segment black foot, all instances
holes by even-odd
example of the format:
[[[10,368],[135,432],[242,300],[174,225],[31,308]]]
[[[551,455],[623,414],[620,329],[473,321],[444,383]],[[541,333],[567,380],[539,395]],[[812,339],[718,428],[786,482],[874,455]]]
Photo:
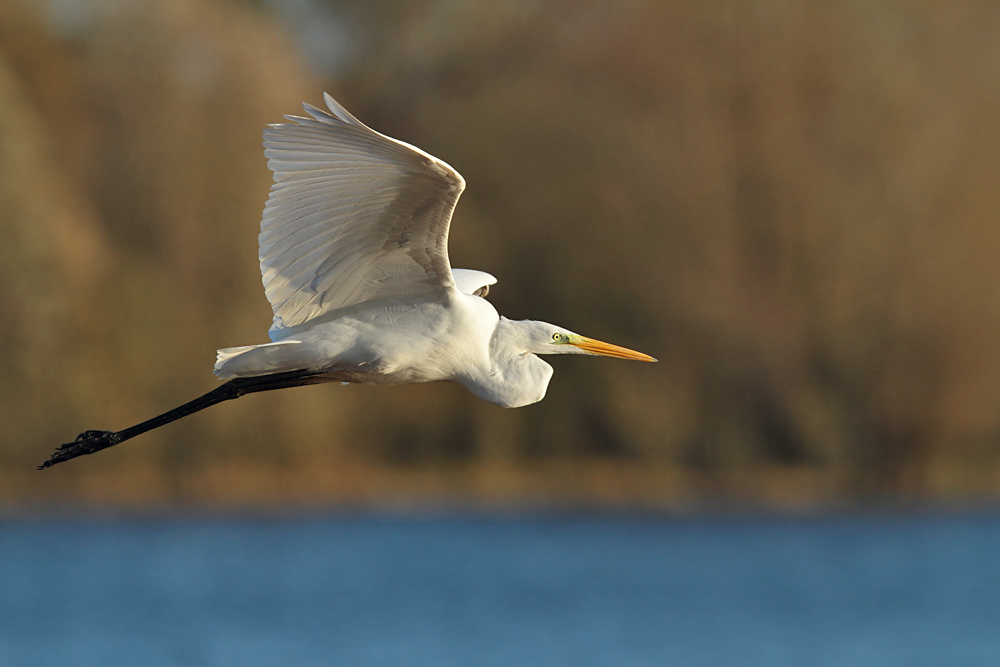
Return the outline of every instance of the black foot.
[[[61,445],[50,458],[36,469],[41,470],[59,463],[84,455],[93,453],[112,446],[119,442],[115,432],[109,431],[88,430],[78,435],[74,442]]]

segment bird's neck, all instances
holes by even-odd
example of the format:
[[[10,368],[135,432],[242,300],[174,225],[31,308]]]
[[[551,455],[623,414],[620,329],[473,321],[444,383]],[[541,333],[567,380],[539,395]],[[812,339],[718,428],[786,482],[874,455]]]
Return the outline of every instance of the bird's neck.
[[[550,365],[528,350],[528,340],[525,330],[526,324],[500,317],[489,343],[489,368],[481,370],[467,387],[480,398],[505,407],[520,407],[540,401],[544,396],[553,371]]]

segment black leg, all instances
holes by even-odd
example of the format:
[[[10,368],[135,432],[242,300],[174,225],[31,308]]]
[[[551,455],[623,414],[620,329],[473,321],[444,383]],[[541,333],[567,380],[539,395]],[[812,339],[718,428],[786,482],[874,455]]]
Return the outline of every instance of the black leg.
[[[315,371],[307,371],[301,370],[261,376],[236,378],[187,403],[139,424],[117,432],[90,430],[81,433],[73,442],[61,445],[48,460],[37,468],[41,470],[70,459],[102,450],[146,432],[221,402],[238,398],[244,394],[325,382]]]

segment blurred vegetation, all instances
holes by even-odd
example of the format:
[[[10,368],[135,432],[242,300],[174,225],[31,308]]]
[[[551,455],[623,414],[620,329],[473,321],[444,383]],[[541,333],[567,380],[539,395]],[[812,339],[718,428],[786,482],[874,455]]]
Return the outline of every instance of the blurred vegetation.
[[[652,502],[743,499],[793,503],[879,496],[942,499],[996,497],[1000,489],[1000,123],[1000,5],[990,2],[600,2],[596,0],[417,2],[149,0],[139,3],[0,0],[0,371],[0,501],[309,502],[453,498]],[[314,387],[250,396],[191,417],[108,452],[37,474],[31,468],[84,428],[124,428],[215,387],[211,369],[216,348],[264,342],[270,318],[256,263],[256,233],[270,178],[260,146],[260,130],[326,89],[367,124],[449,161],[468,181],[450,237],[452,262],[499,276],[491,301],[508,317],[542,319],[660,357],[658,366],[559,357],[547,399],[537,406],[510,411],[479,402],[458,387]]]

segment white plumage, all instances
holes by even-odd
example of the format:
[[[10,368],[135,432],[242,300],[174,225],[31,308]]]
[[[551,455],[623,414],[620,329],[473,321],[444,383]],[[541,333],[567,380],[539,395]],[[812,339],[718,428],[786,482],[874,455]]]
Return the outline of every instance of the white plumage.
[[[446,247],[451,214],[466,183],[451,166],[411,146],[381,135],[360,123],[328,95],[324,96],[332,114],[304,104],[311,118],[288,117],[294,124],[271,125],[264,132],[265,155],[275,178],[261,224],[259,257],[265,291],[275,313],[271,339],[283,338],[285,330],[337,310],[376,299],[442,297],[454,284]]]
[[[483,297],[496,279],[486,272],[450,268],[447,241],[451,217],[466,182],[451,166],[419,149],[369,129],[325,93],[329,112],[304,104],[308,117],[287,116],[292,123],[271,125],[264,132],[265,155],[275,179],[261,222],[259,258],[265,292],[274,312],[270,343],[219,350],[215,371],[222,378],[258,376],[296,370],[316,371],[327,380],[386,384],[451,380],[463,385],[482,398],[511,408],[541,400],[553,371],[536,353],[586,353],[649,360],[649,356],[589,339],[544,322],[514,322],[501,317]]]

